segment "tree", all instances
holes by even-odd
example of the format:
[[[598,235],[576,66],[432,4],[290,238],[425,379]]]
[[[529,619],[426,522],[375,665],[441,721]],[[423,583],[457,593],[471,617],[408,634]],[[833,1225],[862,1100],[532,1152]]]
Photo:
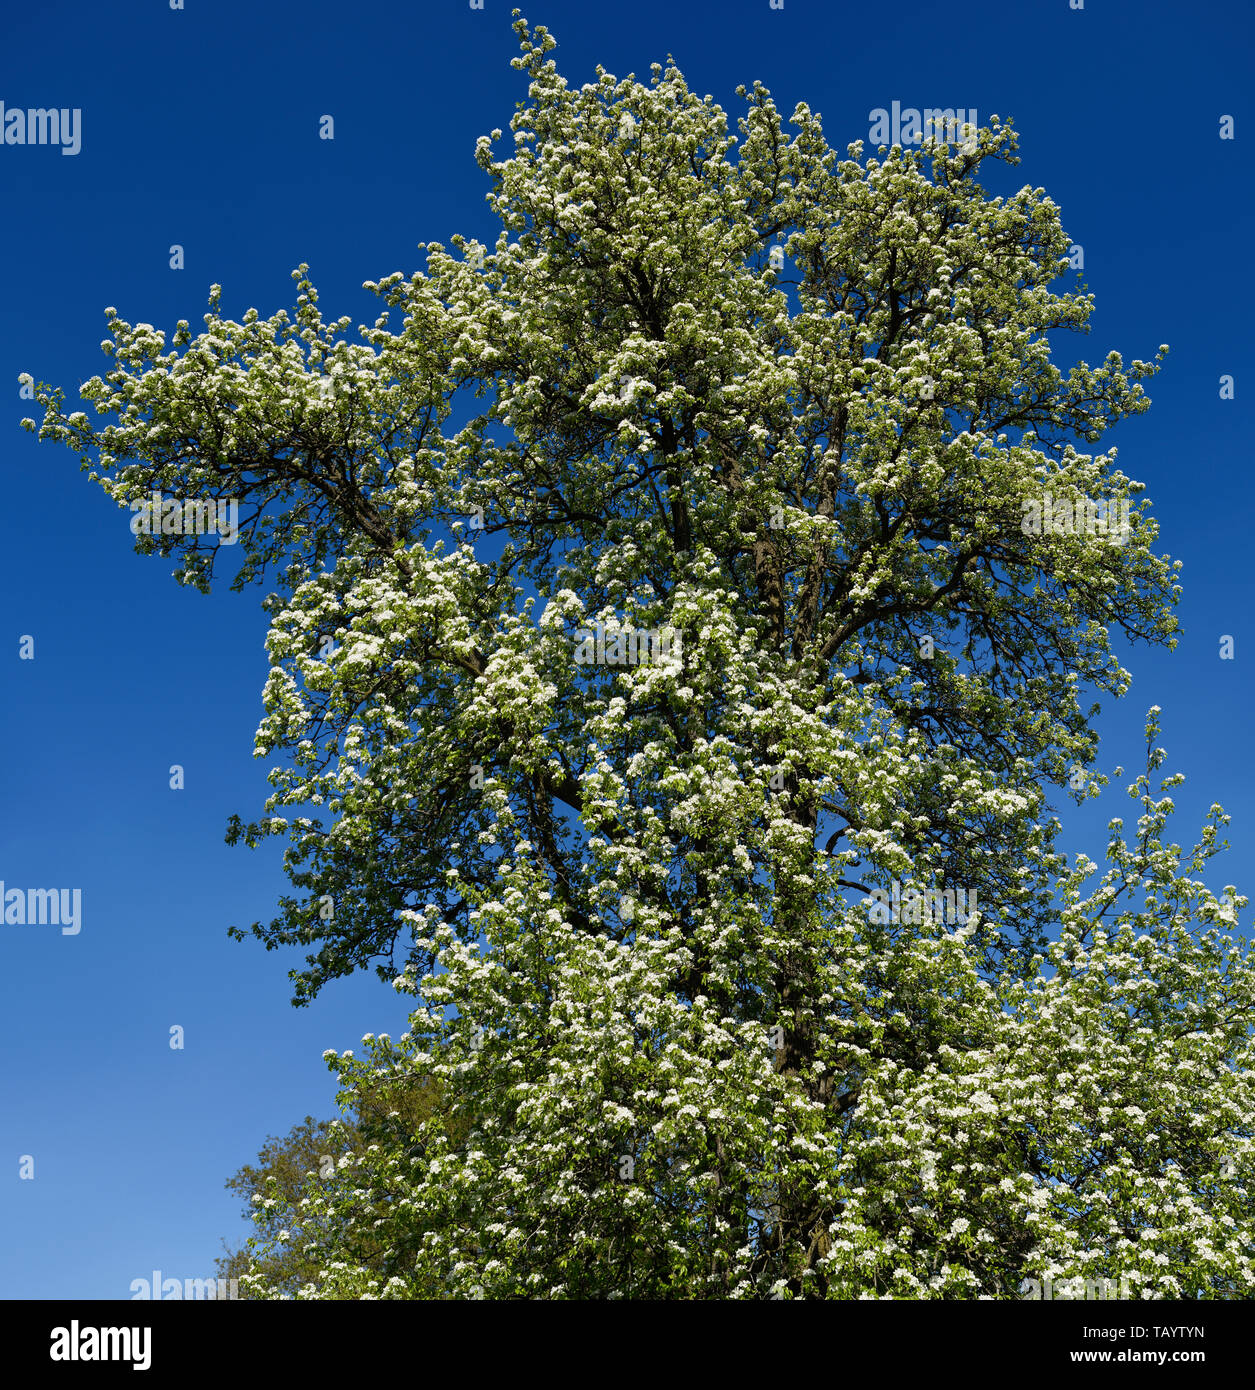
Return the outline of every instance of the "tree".
[[[447,926],[432,932],[449,967],[401,1040],[371,1039],[364,1058],[328,1056],[347,1093],[416,1071],[443,1079],[451,1107],[481,1105],[490,1112],[461,1151],[438,1143],[419,1166],[398,1150],[375,1149],[354,1159],[355,1203],[329,1191],[312,1194],[318,1297],[422,1297],[426,1281],[445,1277],[462,1297],[611,1297],[790,1296],[789,1272],[801,1264],[800,1293],[832,1297],[963,1298],[1052,1297],[1249,1298],[1254,1285],[1251,1200],[1255,976],[1248,946],[1220,932],[1247,903],[1230,885],[1218,899],[1195,876],[1218,849],[1219,808],[1188,856],[1162,840],[1172,800],[1150,794],[1162,753],[1148,741],[1148,770],[1128,788],[1142,810],[1133,844],[1113,819],[1105,875],[1084,857],[1058,880],[1059,933],[1028,979],[983,980],[971,921],[952,933],[934,923],[874,933],[854,906],[830,917],[810,956],[824,989],[816,1075],[840,1077],[839,1101],[822,1106],[773,1061],[761,1029],[719,1013],[705,997],[686,1007],[665,985],[677,941],[627,948],[540,914],[525,937],[501,910],[487,932],[494,949],[480,953],[456,945]],[[414,1263],[387,1278],[345,1256],[363,1233],[409,1245]],[[805,1245],[789,1230],[782,1192],[810,1189],[822,1214]],[[470,1019],[494,1019],[502,1033],[476,1050]],[[410,1235],[417,1219],[428,1229],[420,1245]]]
[[[338,1229],[327,1228],[314,1215],[314,1207],[334,1194],[335,1205],[353,1209],[355,1155],[370,1152],[372,1146],[416,1161],[425,1154],[426,1134],[441,1121],[440,1086],[432,1081],[406,1086],[390,1081],[386,1097],[368,1079],[354,1094],[351,1115],[346,1119],[318,1120],[308,1115],[283,1138],[269,1137],[259,1152],[257,1165],[243,1164],[225,1185],[244,1200],[244,1212],[258,1228],[253,1238],[217,1261],[217,1278],[243,1280],[244,1297],[251,1297],[250,1287],[263,1280],[269,1296],[293,1297],[317,1282],[321,1264],[310,1252],[339,1237]],[[376,1231],[363,1231],[353,1239],[354,1267],[388,1279],[395,1267],[395,1254]],[[455,1142],[466,1138],[464,1129],[451,1132]]]
[[[359,343],[342,338],[351,320],[324,322],[302,265],[295,316],[223,318],[214,285],[204,333],[165,335],[108,311],[114,368],[81,394],[117,421],[98,430],[42,383],[40,437],[66,442],[120,504],[141,507],[155,489],[244,507],[237,587],[270,577],[266,710],[257,753],[279,760],[264,818],[234,820],[228,839],[290,838],[286,862],[305,895],[251,931],[268,946],[318,943],[294,973],[295,1002],[370,964],[417,997],[410,1033],[370,1045],[370,1065],[335,1059],[350,1099],[364,1078],[436,1078],[450,1114],[469,1128],[465,1145],[435,1137],[418,1169],[401,1149],[357,1156],[371,1226],[407,1242],[409,1267],[387,1278],[345,1256],[366,1217],[317,1194],[321,1296],[417,1296],[433,1279],[457,1294],[704,1296],[988,1293],[1022,1277],[1082,1277],[1144,1237],[1150,1219],[1130,1195],[1149,1151],[1097,1116],[1098,1156],[1063,1165],[1060,1135],[1021,1092],[995,1080],[1045,1009],[1094,1030],[1105,1083],[1156,1101],[1154,1129],[1223,1252],[1190,1265],[1213,1293],[1250,1278],[1222,1219],[1238,1222],[1231,1186],[1200,1196],[1218,1144],[1229,1154],[1249,1120],[1246,1032],[1227,1018],[1251,986],[1240,949],[1207,936],[1220,902],[1177,874],[1172,849],[1145,838],[1113,860],[1152,896],[1117,913],[1056,848],[1055,790],[1097,796],[1095,709],[1129,684],[1110,635],[1172,645],[1175,566],[1152,551],[1157,531],[1114,452],[1077,452],[1149,405],[1140,382],[1160,367],[1111,352],[1100,366],[1055,364],[1052,333],[1087,329],[1093,296],[1051,289],[1067,263],[1058,210],[1039,188],[990,197],[976,176],[1018,162],[1011,127],[996,121],[957,147],[935,139],[865,158],[860,141],[839,159],[815,114],[798,105],[791,139],[766,88],[739,89],[747,111],[733,140],[722,109],[655,63],[649,86],[599,70],[573,92],[550,59],[551,35],[517,21],[529,98],[512,120],[513,152],[494,160],[492,135],[478,144],[501,226],[495,247],[429,244],[426,273],[366,283],[389,306]],[[1151,1036],[1175,1065],[1197,1044],[1200,1129],[1193,1150],[1163,1114],[1164,1093],[1145,1094],[1121,988],[1154,1006]],[[208,589],[221,538],[176,529],[175,510],[136,545],[180,558],[176,576]],[[1189,976],[1206,1024],[1203,1042],[1173,1031],[1195,1017],[1179,982]],[[960,933],[932,919],[962,892],[968,920]],[[948,1183],[944,1202],[920,1173],[926,1153]],[[1159,1284],[1187,1277],[1176,1245]]]
[[[289,1298],[318,1275],[318,1264],[305,1253],[299,1233],[302,1223],[300,1204],[307,1181],[336,1175],[336,1159],[351,1151],[351,1130],[308,1115],[283,1138],[269,1137],[259,1152],[257,1165],[245,1164],[225,1182],[226,1187],[244,1199],[246,1216],[255,1219],[259,1228],[255,1238],[265,1242],[270,1253],[258,1260],[247,1246],[238,1247],[217,1260],[217,1278],[237,1280],[251,1270],[265,1275],[269,1287]],[[297,1241],[290,1239],[293,1227],[299,1232]]]

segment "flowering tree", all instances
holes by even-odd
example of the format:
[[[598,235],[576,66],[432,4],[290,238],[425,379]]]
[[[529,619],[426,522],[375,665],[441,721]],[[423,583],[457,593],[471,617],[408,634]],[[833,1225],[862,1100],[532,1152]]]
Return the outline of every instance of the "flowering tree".
[[[804,104],[785,122],[759,83],[732,139],[722,109],[655,64],[650,85],[605,74],[572,92],[547,56],[554,39],[517,21],[529,91],[505,159],[479,141],[501,228],[495,247],[429,244],[427,273],[367,283],[389,307],[350,343],[347,318],[325,323],[303,265],[295,316],[222,318],[217,285],[200,335],[110,319],[112,370],[81,391],[111,422],[98,430],[43,384],[41,437],[70,444],[113,498],[150,513],[136,546],[179,556],[178,579],[207,588],[224,537],[190,527],[151,494],[239,503],[240,585],[269,577],[271,671],[256,751],[277,760],[264,819],[231,824],[231,840],[286,835],[294,897],[257,938],[311,947],[294,999],[367,964],[417,998],[410,1033],[334,1060],[346,1097],[436,1080],[448,1113],[419,1125],[419,1146],[381,1140],[354,1151],[361,1181],[307,1194],[313,1296],[897,1296],[1000,1296],[1029,1280],[1129,1279],[1145,1295],[1248,1290],[1251,971],[1243,948],[1216,933],[1244,901],[1184,876],[1215,851],[1219,809],[1192,857],[1159,840],[1170,802],[1152,799],[1153,722],[1138,839],[1128,847],[1114,821],[1107,876],[1058,853],[1050,790],[1098,795],[1091,699],[1127,689],[1109,635],[1172,643],[1175,567],[1151,551],[1157,530],[1114,455],[1076,452],[1148,404],[1140,382],[1158,363],[1055,366],[1051,331],[1086,329],[1092,297],[1053,289],[1069,243],[1042,189],[990,198],[976,176],[1016,162],[1014,131],[996,120],[969,139],[839,158]],[[367,1230],[396,1274],[352,1260]]]

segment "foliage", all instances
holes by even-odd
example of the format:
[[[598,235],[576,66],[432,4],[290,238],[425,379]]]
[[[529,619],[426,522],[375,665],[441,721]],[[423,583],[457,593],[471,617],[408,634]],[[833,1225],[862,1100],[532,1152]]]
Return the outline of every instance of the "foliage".
[[[1092,295],[1054,289],[1070,243],[1043,189],[990,197],[977,179],[1017,163],[1014,130],[995,119],[969,143],[837,154],[805,104],[785,122],[756,82],[734,140],[721,107],[690,92],[675,67],[569,88],[548,55],[555,41],[517,21],[528,88],[504,158],[478,142],[501,227],[495,246],[428,244],[426,272],[366,283],[388,308],[350,344],[347,317],[325,323],[302,265],[295,316],[223,318],[217,285],[200,335],[109,318],[113,369],[82,392],[111,422],[98,430],[42,383],[42,438],[67,442],[120,505],[165,492],[241,503],[239,586],[269,578],[270,671],[256,753],[274,760],[265,816],[231,823],[231,841],[284,835],[295,896],[251,932],[268,947],[305,946],[294,1002],[365,965],[417,997],[409,1034],[333,1060],[345,1101],[438,1083],[442,1108],[413,1131],[344,1154],[352,1182],[299,1190],[306,1297],[1008,1296],[1023,1278],[1128,1277],[1147,1295],[1249,1292],[1250,967],[1245,946],[1218,934],[1244,900],[1191,879],[1218,846],[1219,807],[1192,855],[1161,842],[1169,800],[1152,800],[1154,720],[1135,843],[1114,822],[1105,878],[1058,852],[1053,794],[1099,795],[1093,701],[1127,690],[1114,639],[1174,644],[1175,565],[1152,551],[1158,529],[1114,454],[1077,452],[1149,405],[1141,383],[1162,360],[1056,366],[1058,336],[1088,329]],[[916,912],[881,921],[867,899],[892,888],[977,895],[961,929]],[[222,538],[162,529],[137,547],[179,557],[178,578],[208,589]],[[1127,535],[1097,534],[1071,523],[1093,501],[1130,509]],[[640,631],[676,640],[646,661],[615,660]],[[262,1268],[252,1292],[281,1297],[292,1281]]]
[[[244,1199],[244,1212],[256,1225],[254,1238],[217,1261],[217,1278],[244,1280],[242,1297],[252,1297],[250,1281],[263,1281],[270,1296],[292,1297],[318,1277],[319,1263],[307,1250],[319,1236],[324,1243],[335,1231],[315,1215],[314,1207],[334,1194],[336,1202],[352,1203],[353,1155],[380,1144],[418,1157],[424,1149],[413,1137],[420,1125],[438,1118],[441,1110],[439,1083],[429,1082],[406,1086],[390,1083],[385,1094],[367,1082],[354,1092],[352,1116],[337,1120],[317,1120],[308,1115],[283,1138],[269,1137],[259,1152],[257,1164],[245,1164],[227,1180],[226,1187]],[[351,1248],[355,1265],[386,1279],[393,1269],[385,1241],[378,1233],[366,1231],[355,1237]]]

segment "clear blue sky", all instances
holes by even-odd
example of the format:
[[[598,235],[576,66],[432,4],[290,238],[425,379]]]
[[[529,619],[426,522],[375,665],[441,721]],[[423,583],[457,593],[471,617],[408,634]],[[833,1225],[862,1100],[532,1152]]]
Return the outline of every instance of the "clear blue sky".
[[[204,596],[174,585],[165,562],[133,555],[127,517],[77,470],[72,455],[19,431],[18,372],[70,387],[105,368],[103,307],[170,331],[180,317],[198,327],[211,282],[222,283],[224,313],[292,307],[291,268],[308,261],[325,317],[372,322],[378,307],[361,282],[422,267],[417,244],[462,233],[494,241],[474,140],[508,121],[525,95],[507,3],[459,3],[191,0],[180,13],[161,0],[43,0],[5,12],[0,91],[5,106],[82,108],[82,152],[0,144],[0,463],[8,502],[0,510],[0,685],[7,756],[0,810],[0,877],[10,886],[80,886],[82,932],[0,926],[0,1035],[7,1063],[0,1117],[0,1297],[128,1297],[133,1278],[209,1276],[221,1237],[248,1234],[222,1182],[271,1134],[334,1108],[323,1048],[357,1048],[363,1032],[404,1032],[403,1001],[372,975],[332,984],[309,1010],[292,1010],[286,971],[300,959],[227,939],[227,925],[269,918],[285,885],[277,841],[257,853],[222,843],[228,814],[254,818],[268,789],[251,749],[265,668],[260,590]],[[693,88],[738,115],[735,86],[761,78],[786,113],[807,100],[837,147],[866,136],[877,106],[959,106],[1015,118],[1023,157],[1012,184],[1043,186],[1060,207],[1098,305],[1090,338],[1072,338],[1075,353],[1097,363],[1114,346],[1129,360],[1172,345],[1165,371],[1148,385],[1153,410],[1115,432],[1123,471],[1148,483],[1166,551],[1183,561],[1185,635],[1176,653],[1134,653],[1132,695],[1102,722],[1105,763],[1136,764],[1146,706],[1161,704],[1170,767],[1183,770],[1181,839],[1215,798],[1233,813],[1231,868],[1215,876],[1252,887],[1251,581],[1252,213],[1251,10],[1244,4],[1039,0],[851,5],[812,0],[605,4],[544,0],[523,9],[557,36],[559,69],[578,86],[599,62],[619,77],[672,54]],[[186,767],[186,790],[167,788],[172,763]],[[335,141],[318,139],[320,115],[335,116]],[[1236,660],[1219,660],[1220,634],[1235,637]],[[170,244],[185,246],[186,269],[168,268]],[[1091,825],[1130,807],[1111,796]],[[35,637],[36,660],[18,660],[19,638]],[[1219,140],[1221,115],[1236,118],[1236,140]],[[1219,399],[1223,373],[1236,377],[1236,400]],[[167,1045],[174,1024],[187,1030],[184,1051]],[[23,1154],[35,1157],[34,1181],[18,1178]]]

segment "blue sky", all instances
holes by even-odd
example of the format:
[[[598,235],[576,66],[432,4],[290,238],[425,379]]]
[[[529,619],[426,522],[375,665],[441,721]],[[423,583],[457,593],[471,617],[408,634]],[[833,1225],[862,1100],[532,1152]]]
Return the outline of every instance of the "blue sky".
[[[0,93],[6,108],[81,108],[81,151],[0,145],[0,434],[7,503],[0,514],[0,687],[7,754],[0,822],[0,881],[82,888],[82,931],[0,926],[0,1036],[8,1062],[0,1124],[0,1297],[127,1298],[133,1278],[208,1276],[222,1238],[248,1234],[223,1179],[304,1116],[332,1114],[334,1086],[320,1053],[359,1046],[363,1032],[404,1032],[404,1002],[372,975],[332,984],[308,1010],[289,1007],[291,956],[227,939],[227,925],[269,918],[285,887],[277,841],[256,852],[222,843],[229,814],[255,818],[268,788],[251,748],[266,670],[261,590],[205,596],[174,585],[165,562],[132,554],[128,518],[77,470],[73,456],[20,431],[19,372],[72,388],[104,368],[105,305],[170,332],[180,317],[198,327],[211,282],[222,283],[224,313],[293,307],[291,268],[308,261],[324,315],[373,322],[378,307],[361,282],[421,267],[420,242],[495,238],[474,140],[508,121],[525,93],[507,4],[380,0],[366,8],[306,0],[116,3],[44,0],[6,15]],[[1161,704],[1170,769],[1186,771],[1177,838],[1188,840],[1212,799],[1233,812],[1232,854],[1213,879],[1251,887],[1252,827],[1250,457],[1252,224],[1251,10],[1233,4],[1038,0],[851,6],[801,0],[608,6],[547,0],[524,10],[556,35],[558,68],[576,86],[600,63],[620,77],[673,55],[692,88],[738,115],[737,84],[763,80],[786,113],[801,99],[822,113],[830,142],[866,139],[873,107],[962,106],[1015,119],[1023,161],[1002,187],[1042,186],[1059,205],[1097,301],[1090,338],[1071,338],[1073,354],[1097,363],[1113,347],[1130,360],[1172,345],[1148,414],[1119,426],[1120,467],[1149,486],[1165,551],[1184,562],[1183,637],[1176,652],[1132,652],[1133,692],[1103,720],[1103,763],[1137,767],[1146,707]],[[1133,808],[1112,792],[1081,829]],[[318,139],[321,115],[335,116],[335,140]],[[168,789],[173,763],[186,768],[186,789]],[[1236,399],[1220,400],[1221,374],[1235,377]],[[1234,637],[1235,660],[1219,660],[1221,634]],[[1234,117],[1236,139],[1218,138],[1222,114]],[[1102,838],[1068,834],[1099,858]],[[185,269],[168,267],[173,243],[185,247]],[[19,1178],[21,1155],[34,1156],[35,1179]],[[25,635],[35,638],[35,660],[18,660]],[[186,1030],[184,1050],[168,1047],[173,1025]]]

